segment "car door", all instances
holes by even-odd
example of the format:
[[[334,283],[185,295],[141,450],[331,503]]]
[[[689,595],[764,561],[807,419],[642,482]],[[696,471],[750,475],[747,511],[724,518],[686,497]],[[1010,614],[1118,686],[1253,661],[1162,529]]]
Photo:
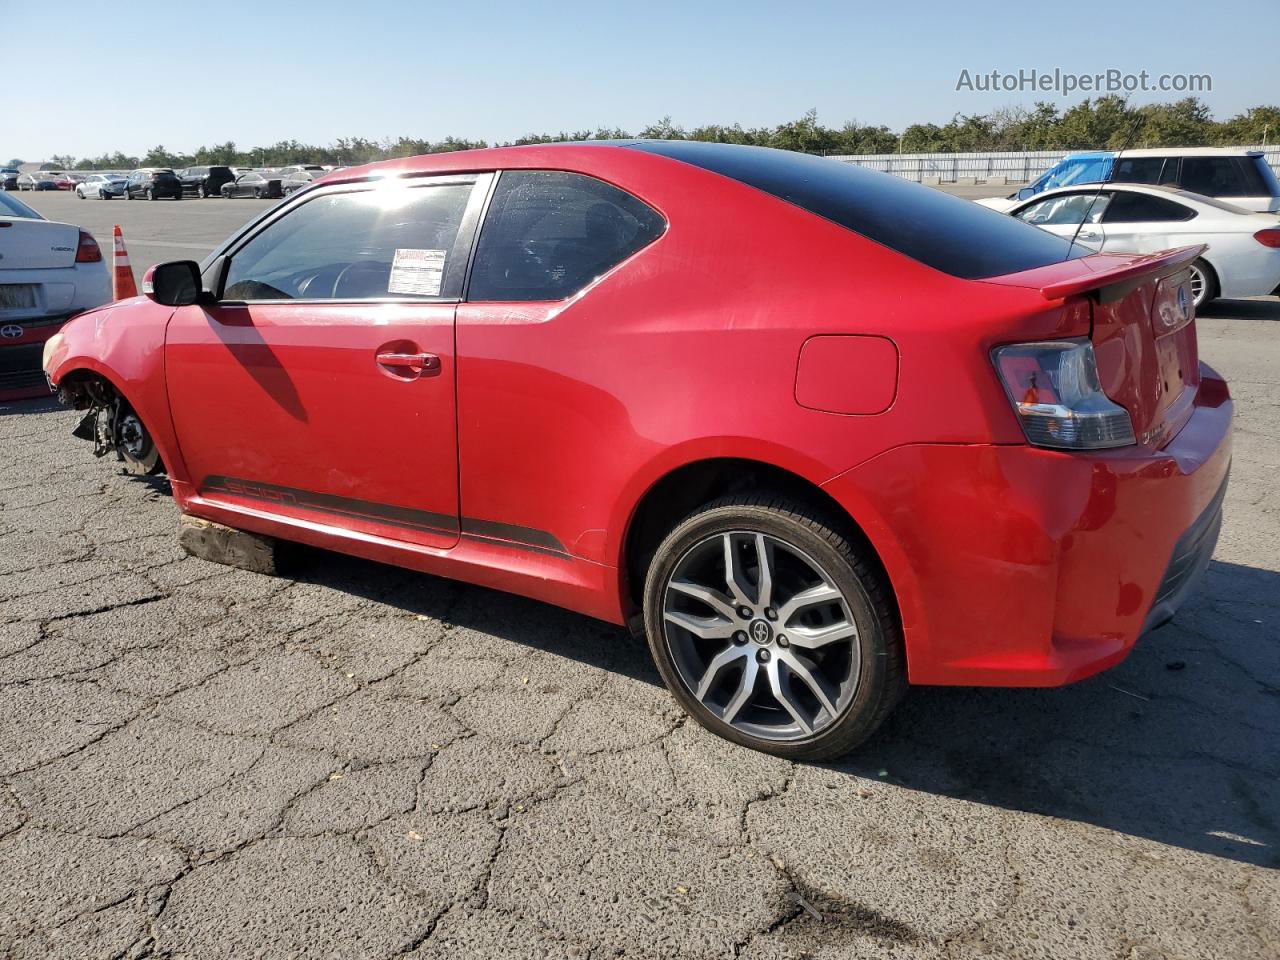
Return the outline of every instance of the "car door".
[[[1105,231],[1104,249],[1109,252],[1123,252],[1150,253],[1191,242],[1189,235],[1197,211],[1170,198],[1135,191],[1117,190],[1102,216],[1102,227]]]
[[[284,517],[442,549],[459,539],[454,351],[454,319],[471,241],[487,176],[467,176],[336,187],[289,205],[229,247],[224,273],[212,266],[206,282],[222,287],[216,303],[179,308],[168,325],[165,350],[168,391],[180,450],[196,493],[203,498]]]
[[[609,342],[611,313],[626,296],[625,263],[661,236],[667,223],[659,212],[623,188],[576,172],[520,170],[502,172],[492,194],[473,259],[466,301],[459,306],[457,323],[460,486],[464,535],[509,549],[558,556],[574,552],[589,555],[603,544],[604,530],[583,531],[600,500],[613,497],[613,464],[593,462],[599,436],[616,436],[632,429],[625,406],[580,375],[594,366],[619,362],[618,341]],[[615,270],[619,270],[607,291],[596,281]]]
[[[1111,198],[1110,192],[1093,189],[1054,194],[1033,201],[1011,211],[1010,215],[1096,251],[1102,249],[1106,239],[1105,228],[1100,224]]]

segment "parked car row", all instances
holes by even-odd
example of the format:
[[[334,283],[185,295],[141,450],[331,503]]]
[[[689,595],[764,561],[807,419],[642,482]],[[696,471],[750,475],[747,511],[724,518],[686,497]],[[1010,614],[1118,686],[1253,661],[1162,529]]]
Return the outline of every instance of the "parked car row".
[[[1029,185],[1006,197],[981,200],[981,204],[1006,213],[1018,203],[1048,190],[1099,182],[1175,186],[1190,192],[1226,201],[1250,211],[1280,213],[1280,184],[1262,152],[1227,148],[1158,148],[1123,151],[1093,151],[1069,155]]]
[[[12,171],[16,174],[14,178],[14,185],[10,188],[7,178],[3,189],[15,189],[21,191],[61,190],[72,190],[78,182],[76,175],[61,172],[47,171],[39,171],[23,174]]]
[[[984,199],[980,203],[1072,241],[1085,250],[1112,253],[1153,253],[1184,245],[1206,244],[1205,250],[1191,265],[1190,291],[1196,308],[1220,296],[1233,298],[1280,295],[1280,183],[1260,152],[1226,149],[1190,148],[1181,150],[1100,151],[1068,156],[1033,183],[1007,198]]]
[[[330,171],[317,164],[298,164],[271,171],[219,165],[201,165],[178,169],[146,166],[126,174],[117,172],[75,173],[52,171],[37,171],[25,174],[12,167],[0,168],[0,189],[25,191],[70,190],[82,199],[156,199],[192,197],[207,198],[211,197],[272,199],[290,195],[306,187]]]

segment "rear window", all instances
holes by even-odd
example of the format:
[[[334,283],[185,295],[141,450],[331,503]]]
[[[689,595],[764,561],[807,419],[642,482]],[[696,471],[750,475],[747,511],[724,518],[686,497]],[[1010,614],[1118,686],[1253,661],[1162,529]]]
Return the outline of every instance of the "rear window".
[[[1264,179],[1256,164],[1249,157],[1185,157],[1182,161],[1180,186],[1189,191],[1214,197],[1246,197],[1271,195],[1270,185]]]
[[[977,204],[916,183],[840,161],[774,149],[687,141],[636,141],[627,146],[682,161],[731,178],[761,190],[862,235],[926,265],[956,277],[974,279],[1003,275],[1040,267],[1089,252],[1057,236]]]
[[[36,219],[44,219],[39,213],[25,204],[9,196],[7,192],[0,192],[0,216]]]

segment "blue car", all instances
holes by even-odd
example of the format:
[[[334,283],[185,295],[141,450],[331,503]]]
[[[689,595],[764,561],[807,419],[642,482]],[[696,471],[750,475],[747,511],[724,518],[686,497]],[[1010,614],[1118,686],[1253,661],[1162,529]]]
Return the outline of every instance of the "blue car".
[[[1083,183],[1107,182],[1110,178],[1116,153],[1109,151],[1095,151],[1069,155],[1029,185],[1017,191],[1016,199],[1024,200],[1046,190]]]

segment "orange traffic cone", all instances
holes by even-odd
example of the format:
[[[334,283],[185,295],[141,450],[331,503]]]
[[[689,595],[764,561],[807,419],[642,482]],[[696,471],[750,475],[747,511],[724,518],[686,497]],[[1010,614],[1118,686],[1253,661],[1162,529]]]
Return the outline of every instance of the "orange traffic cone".
[[[120,225],[114,226],[113,277],[113,299],[118,300],[137,296],[138,292],[134,276],[124,242]]]

